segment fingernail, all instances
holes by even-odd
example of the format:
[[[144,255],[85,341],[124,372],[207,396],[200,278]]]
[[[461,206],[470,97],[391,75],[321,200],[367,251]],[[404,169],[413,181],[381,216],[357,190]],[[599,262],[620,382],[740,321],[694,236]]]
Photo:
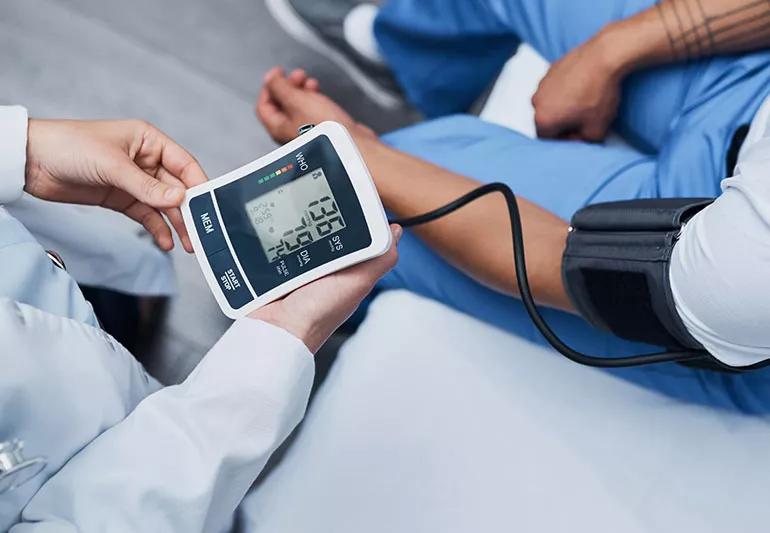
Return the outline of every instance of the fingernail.
[[[395,226],[394,231],[394,237],[397,243],[399,242],[403,234],[403,228],[400,226]]]

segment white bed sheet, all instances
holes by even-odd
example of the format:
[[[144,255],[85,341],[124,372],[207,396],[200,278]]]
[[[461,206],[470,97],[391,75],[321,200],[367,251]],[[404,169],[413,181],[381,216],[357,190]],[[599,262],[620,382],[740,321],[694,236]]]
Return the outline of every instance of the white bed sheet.
[[[340,357],[313,404],[299,435],[282,462],[245,502],[243,531],[366,533],[419,532],[672,532],[766,532],[770,518],[766,497],[770,486],[770,424],[767,418],[748,417],[681,403],[597,370],[577,366],[539,346],[535,346],[429,300],[404,292],[391,292],[376,299],[362,328],[342,349]]]

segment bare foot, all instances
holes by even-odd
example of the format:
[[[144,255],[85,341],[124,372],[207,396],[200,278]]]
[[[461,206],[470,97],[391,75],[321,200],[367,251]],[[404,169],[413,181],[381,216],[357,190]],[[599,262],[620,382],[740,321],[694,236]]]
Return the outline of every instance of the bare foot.
[[[339,122],[346,127],[354,134],[376,137],[375,133],[369,128],[357,122],[345,111],[328,97],[320,92],[318,80],[309,77],[304,70],[296,69],[287,76],[281,68],[277,67],[267,72],[256,106],[256,114],[268,132],[276,142],[283,144],[295,138],[299,127],[305,124],[317,124],[327,120]]]

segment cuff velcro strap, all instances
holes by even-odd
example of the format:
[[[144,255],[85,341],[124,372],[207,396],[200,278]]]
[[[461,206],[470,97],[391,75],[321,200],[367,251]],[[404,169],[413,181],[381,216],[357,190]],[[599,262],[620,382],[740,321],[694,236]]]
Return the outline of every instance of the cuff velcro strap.
[[[581,210],[573,218],[564,258],[562,275],[568,295],[580,314],[594,326],[623,338],[672,349],[703,350],[702,346],[688,333],[675,308],[669,277],[669,269],[672,252],[681,228],[688,219],[713,201],[709,199],[655,199],[617,202],[592,205]]]

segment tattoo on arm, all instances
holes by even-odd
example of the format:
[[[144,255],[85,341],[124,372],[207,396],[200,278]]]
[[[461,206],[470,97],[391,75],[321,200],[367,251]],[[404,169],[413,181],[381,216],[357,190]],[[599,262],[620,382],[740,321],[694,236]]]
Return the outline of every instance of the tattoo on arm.
[[[770,0],[659,0],[656,6],[659,15],[667,33],[674,59],[686,60],[718,54],[752,50],[767,44],[770,39]]]

